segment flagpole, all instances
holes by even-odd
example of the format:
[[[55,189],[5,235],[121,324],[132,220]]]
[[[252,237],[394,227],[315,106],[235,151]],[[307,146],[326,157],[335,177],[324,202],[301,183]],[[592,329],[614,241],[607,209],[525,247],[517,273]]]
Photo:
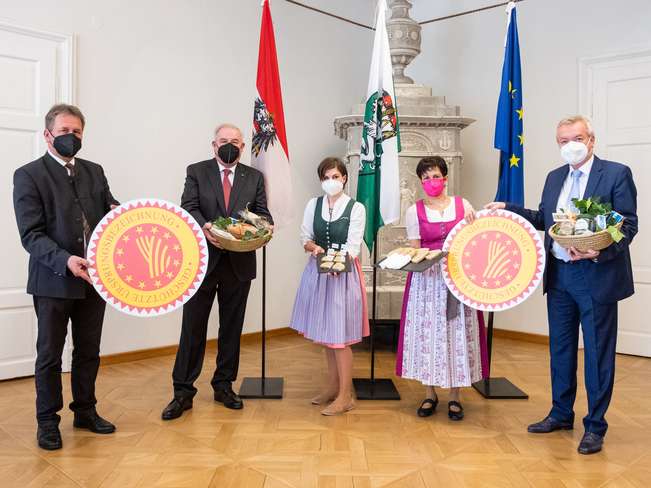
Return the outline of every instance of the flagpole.
[[[514,134],[513,118],[517,124],[522,118],[522,89],[519,59],[519,46],[517,38],[517,27],[515,2],[508,2],[507,10],[507,26],[504,44],[505,54],[502,72],[502,79],[498,107],[494,147],[500,150],[500,159],[496,200],[516,202],[523,205],[523,180],[520,181],[521,188],[519,196],[508,184],[513,165],[507,166],[508,161],[502,161],[510,155],[522,164],[523,153],[519,146],[522,146],[522,122]],[[487,346],[489,371],[487,377],[471,385],[486,399],[528,399],[528,395],[504,377],[492,377],[491,367],[494,324],[494,312],[490,310],[488,321]],[[509,51],[515,49],[517,53],[517,71],[510,62],[513,54]],[[515,46],[511,45],[509,41],[511,33],[514,35]],[[515,140],[517,136],[521,137],[519,143]],[[520,102],[513,107],[514,100]],[[512,123],[503,123],[508,120]]]
[[[289,173],[288,155],[284,124],[284,119],[275,45],[272,20],[268,0],[261,0],[262,14],[260,37],[260,46],[258,58],[258,75],[256,81],[257,96],[253,107],[254,133],[256,128],[260,128],[258,123],[261,117],[272,125],[274,130],[274,138],[282,148],[285,157],[280,159],[276,157],[275,162],[283,161],[286,165],[285,170]],[[266,245],[262,249],[261,354],[261,376],[257,378],[244,378],[241,385],[239,395],[244,398],[267,398],[280,399],[283,395],[283,377],[266,377],[266,278],[267,270]],[[270,160],[265,161],[265,157],[269,157],[265,149],[260,146],[254,151],[256,135],[264,139],[264,134],[256,132],[253,139],[252,150],[252,166],[263,171],[265,179],[265,186],[268,196],[270,187],[276,183],[269,183],[273,175],[267,171]],[[276,224],[281,225],[286,214],[280,215],[275,214],[275,197],[273,202],[269,201],[269,207],[278,218]],[[281,175],[280,166],[276,165],[276,175]],[[285,195],[288,195],[289,188],[285,188]]]
[[[266,245],[262,249],[262,294],[261,307],[262,311],[261,324],[261,377],[247,377],[243,379],[239,392],[239,396],[243,398],[281,399],[283,396],[284,377],[266,377],[266,273]]]
[[[369,332],[370,336],[369,340],[370,340],[371,363],[370,380],[372,384],[375,380],[375,358],[374,335],[375,326],[377,322],[376,315],[377,309],[376,305],[377,289],[377,237],[377,230],[374,237],[373,256],[372,298],[372,326]]]
[[[263,257],[262,293],[262,326],[261,349],[262,347],[261,356],[261,366],[262,392],[264,393],[266,374],[266,246],[264,246],[262,251]]]
[[[372,260],[373,264],[372,291],[372,320],[370,325],[369,336],[371,361],[370,370],[370,378],[353,378],[353,384],[356,394],[357,400],[400,400],[400,395],[391,379],[385,378],[375,379],[375,359],[374,330],[377,324],[377,280],[378,232],[379,228],[376,228],[374,234]],[[380,177],[375,177],[375,195],[380,195]],[[379,215],[379,203],[375,210],[377,215]]]

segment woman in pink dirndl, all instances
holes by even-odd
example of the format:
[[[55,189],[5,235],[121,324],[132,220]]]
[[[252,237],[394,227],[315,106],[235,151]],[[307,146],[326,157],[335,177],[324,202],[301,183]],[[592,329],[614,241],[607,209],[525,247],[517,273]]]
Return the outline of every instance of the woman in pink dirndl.
[[[463,420],[464,412],[460,400],[460,388],[468,387],[488,374],[485,331],[482,314],[458,301],[448,290],[442,275],[441,265],[438,261],[423,273],[409,273],[404,294],[396,368],[396,374],[402,378],[418,380],[426,386],[426,397],[417,411],[419,416],[426,417],[433,414],[438,403],[435,387],[450,389],[448,408],[448,415],[451,420]],[[465,218],[474,219],[474,211],[466,200],[458,196],[448,196],[446,190],[448,167],[443,157],[424,157],[417,165],[416,172],[421,180],[426,197],[406,210],[407,236],[412,247],[426,247],[430,249],[441,249],[448,234],[457,223]]]

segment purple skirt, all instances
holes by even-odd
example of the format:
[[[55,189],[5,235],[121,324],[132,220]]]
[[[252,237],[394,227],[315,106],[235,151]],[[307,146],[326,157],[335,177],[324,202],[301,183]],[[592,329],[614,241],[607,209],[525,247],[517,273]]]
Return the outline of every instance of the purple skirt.
[[[364,312],[365,298],[362,294],[362,287],[360,279],[360,268],[356,259],[350,273],[343,273],[336,276],[325,273],[318,273],[316,259],[311,255],[303,272],[297,293],[290,323],[290,327],[314,342],[334,348],[341,348],[361,341],[363,336],[368,335],[364,322],[366,317]]]

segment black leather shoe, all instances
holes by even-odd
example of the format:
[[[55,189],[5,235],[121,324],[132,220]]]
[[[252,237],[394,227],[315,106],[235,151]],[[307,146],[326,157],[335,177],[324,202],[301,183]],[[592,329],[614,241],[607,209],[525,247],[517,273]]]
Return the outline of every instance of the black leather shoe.
[[[457,421],[461,421],[464,417],[464,413],[463,408],[460,402],[454,401],[450,401],[448,404],[448,416],[450,420]],[[457,410],[453,410],[452,407],[456,407]]]
[[[162,420],[172,420],[181,417],[184,411],[191,409],[193,405],[192,400],[178,398],[174,398],[165,408],[162,412],[161,416]]]
[[[603,441],[604,437],[594,433],[586,432],[583,437],[578,447],[578,452],[581,454],[587,455],[596,453],[602,450]]]
[[[438,398],[435,399],[427,398],[421,404],[417,411],[417,415],[420,417],[428,417],[432,415],[435,411],[438,404]],[[429,404],[429,406],[425,405]]]
[[[46,450],[56,450],[62,448],[62,442],[61,435],[59,429],[57,425],[45,425],[41,426],[38,426],[37,433],[37,438],[39,447]]]
[[[550,416],[547,416],[545,419],[539,422],[529,425],[527,429],[529,433],[550,433],[554,431],[561,430],[573,430],[573,423],[563,422],[557,420]]]
[[[103,434],[109,434],[115,432],[116,428],[115,425],[99,416],[96,411],[85,413],[75,413],[74,417],[73,426],[76,428],[87,429],[94,433]]]
[[[224,404],[224,406],[230,409],[243,409],[243,404],[242,399],[236,394],[234,392],[229,386],[228,388],[215,391],[214,395],[214,399],[216,402],[220,402]]]

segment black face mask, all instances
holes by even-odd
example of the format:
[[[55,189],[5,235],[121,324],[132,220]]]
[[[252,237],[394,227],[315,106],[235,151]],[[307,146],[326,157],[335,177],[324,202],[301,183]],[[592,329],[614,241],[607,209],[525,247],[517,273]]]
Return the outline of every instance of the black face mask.
[[[235,145],[231,143],[228,143],[223,145],[218,148],[218,155],[220,159],[224,164],[229,165],[235,162],[238,158],[240,154],[239,148]]]
[[[77,136],[72,133],[61,135],[54,137],[53,146],[58,153],[63,157],[71,158],[75,156],[82,147],[82,141]]]

